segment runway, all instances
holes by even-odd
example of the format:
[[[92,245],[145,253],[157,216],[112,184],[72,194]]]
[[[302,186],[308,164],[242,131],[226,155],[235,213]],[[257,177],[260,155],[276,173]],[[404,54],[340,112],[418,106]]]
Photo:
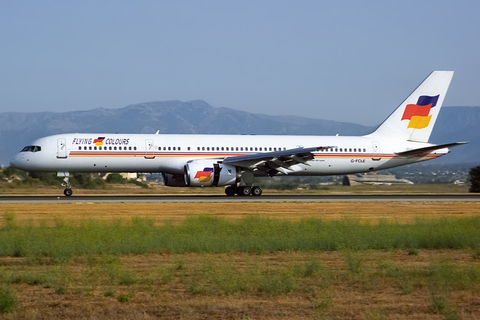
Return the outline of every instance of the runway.
[[[229,197],[222,195],[102,195],[98,196],[90,195],[85,195],[68,197],[62,196],[0,196],[0,203],[123,203],[177,203],[214,202],[236,203],[241,202],[380,202],[423,202],[427,201],[444,202],[480,202],[480,194],[396,194],[392,195],[384,194],[377,194],[375,195],[263,195],[259,197]]]

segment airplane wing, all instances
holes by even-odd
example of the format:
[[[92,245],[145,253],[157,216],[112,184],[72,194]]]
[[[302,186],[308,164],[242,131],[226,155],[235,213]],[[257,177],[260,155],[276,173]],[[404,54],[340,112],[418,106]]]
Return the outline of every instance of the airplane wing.
[[[428,154],[433,151],[445,148],[453,147],[456,146],[465,144],[468,142],[454,142],[456,143],[451,143],[445,144],[426,147],[400,152],[396,152],[395,154],[399,156],[403,156],[407,157],[414,156],[423,156]]]
[[[315,158],[313,152],[330,148],[333,146],[323,146],[322,147],[298,148],[271,152],[257,153],[248,155],[227,157],[222,161],[223,163],[240,167],[247,168],[251,170],[259,170],[264,172],[271,176],[273,176],[279,173],[288,174],[288,170],[291,170],[290,167],[297,164],[301,164],[310,165],[306,162]]]

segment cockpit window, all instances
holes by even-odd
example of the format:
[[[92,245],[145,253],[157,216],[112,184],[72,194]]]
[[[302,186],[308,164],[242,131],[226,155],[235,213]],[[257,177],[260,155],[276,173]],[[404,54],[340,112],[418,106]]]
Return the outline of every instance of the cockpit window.
[[[39,146],[28,146],[24,147],[21,151],[22,152],[37,152],[41,151],[41,147]]]

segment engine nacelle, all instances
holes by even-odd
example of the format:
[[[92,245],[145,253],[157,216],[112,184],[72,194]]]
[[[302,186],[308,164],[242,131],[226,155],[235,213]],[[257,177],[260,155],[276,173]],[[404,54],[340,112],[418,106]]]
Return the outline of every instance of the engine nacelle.
[[[192,187],[211,187],[232,185],[240,181],[240,174],[235,166],[225,165],[221,163],[217,163],[213,160],[195,160],[187,163],[185,166],[185,172],[184,176],[186,185]]]
[[[164,184],[165,186],[172,187],[186,187],[185,180],[183,175],[175,175],[164,173],[161,175],[163,176]]]

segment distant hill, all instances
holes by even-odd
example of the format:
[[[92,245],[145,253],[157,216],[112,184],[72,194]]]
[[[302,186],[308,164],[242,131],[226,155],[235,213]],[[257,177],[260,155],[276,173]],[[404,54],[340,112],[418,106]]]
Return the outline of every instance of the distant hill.
[[[438,144],[442,143],[466,141],[469,144],[452,148],[451,153],[431,162],[432,163],[476,163],[480,164],[480,107],[442,107],[438,117],[429,142]]]
[[[0,114],[0,133],[1,145],[0,164],[8,165],[10,158],[24,146],[41,137],[54,134],[79,132],[86,133],[154,133],[158,130],[162,133],[255,134],[330,135],[363,135],[372,132],[374,128],[356,124],[291,116],[271,116],[251,113],[225,108],[214,108],[204,101],[197,100],[188,102],[172,101],[142,103],[118,109],[98,109],[60,113],[45,112],[35,113],[18,113],[12,112]],[[456,141],[472,141],[469,145],[455,148],[451,154],[434,161],[451,162],[470,162],[480,159],[480,133],[477,127],[480,120],[480,107],[443,107],[431,138],[432,142],[442,143]]]

